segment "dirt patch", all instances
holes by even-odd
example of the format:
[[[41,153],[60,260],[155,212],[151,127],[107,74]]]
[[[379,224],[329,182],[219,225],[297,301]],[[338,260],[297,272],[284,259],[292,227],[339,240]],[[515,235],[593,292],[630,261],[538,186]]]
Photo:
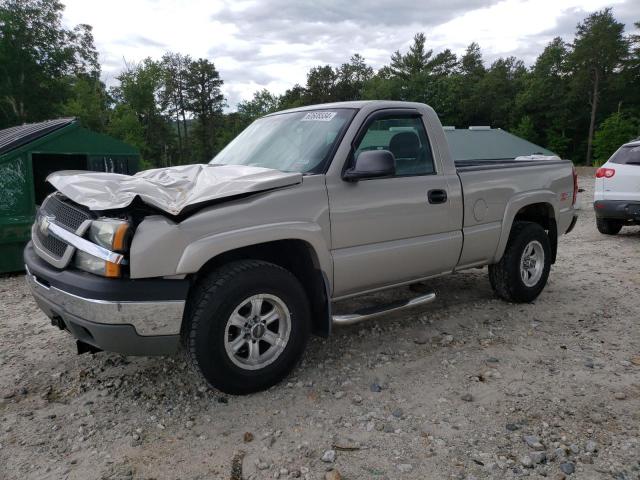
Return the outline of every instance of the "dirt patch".
[[[260,394],[234,398],[207,389],[182,358],[138,358],[107,354],[76,356],[73,340],[50,325],[31,298],[21,275],[0,278],[0,479],[199,479],[326,478],[361,479],[528,478],[640,479],[640,227],[626,228],[615,238],[598,234],[591,206],[593,180],[581,177],[583,212],[574,232],[561,239],[557,264],[552,269],[549,285],[535,304],[510,305],[493,297],[485,270],[473,270],[339,305],[344,310],[372,301],[386,301],[435,288],[439,299],[428,307],[359,326],[338,329],[329,340],[314,339],[301,365],[286,382]]]

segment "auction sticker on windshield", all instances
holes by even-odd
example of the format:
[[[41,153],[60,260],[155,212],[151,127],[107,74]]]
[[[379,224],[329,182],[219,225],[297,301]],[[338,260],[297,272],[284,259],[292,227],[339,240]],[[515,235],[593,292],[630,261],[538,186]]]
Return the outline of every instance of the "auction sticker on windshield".
[[[337,112],[308,112],[300,121],[321,121],[328,122],[332,120],[336,116]]]

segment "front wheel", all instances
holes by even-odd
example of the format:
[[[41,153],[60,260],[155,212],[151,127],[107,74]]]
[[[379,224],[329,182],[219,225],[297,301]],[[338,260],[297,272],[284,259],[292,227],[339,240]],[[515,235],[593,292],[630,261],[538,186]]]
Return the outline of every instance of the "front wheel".
[[[489,277],[492,286],[497,295],[506,300],[519,303],[531,302],[541,293],[546,284],[550,270],[551,262],[551,251],[549,238],[545,230],[538,224],[531,222],[516,222],[512,228],[504,255],[498,263],[489,266]]]
[[[620,232],[623,225],[623,222],[619,220],[602,218],[596,218],[596,225],[599,232],[603,234],[610,235],[615,235]]]
[[[246,394],[266,389],[283,379],[294,367],[302,355],[310,333],[310,312],[305,291],[295,276],[288,271],[274,264],[255,260],[244,260],[231,263],[212,272],[197,283],[191,298],[183,336],[184,343],[192,362],[211,386],[230,394]]]

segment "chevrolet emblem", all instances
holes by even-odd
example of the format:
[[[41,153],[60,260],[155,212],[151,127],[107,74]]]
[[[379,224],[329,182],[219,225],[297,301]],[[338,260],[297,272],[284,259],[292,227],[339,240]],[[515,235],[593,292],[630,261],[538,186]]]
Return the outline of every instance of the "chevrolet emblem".
[[[55,216],[48,216],[45,215],[41,216],[38,223],[38,227],[43,236],[48,236],[49,232],[49,227],[51,223],[55,220]]]

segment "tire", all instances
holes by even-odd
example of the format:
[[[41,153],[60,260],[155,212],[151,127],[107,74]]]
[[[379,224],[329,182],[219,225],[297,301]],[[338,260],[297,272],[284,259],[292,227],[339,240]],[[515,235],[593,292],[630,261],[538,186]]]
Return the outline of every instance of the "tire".
[[[212,272],[198,282],[190,298],[182,336],[184,345],[192,364],[201,374],[210,386],[228,394],[248,394],[269,388],[287,376],[301,358],[310,334],[310,309],[304,289],[295,276],[288,271],[274,264],[255,260],[243,260],[230,263]]]
[[[599,232],[603,234],[610,235],[615,235],[620,232],[623,225],[623,222],[619,220],[602,218],[596,218],[596,225]]]
[[[551,251],[549,238],[546,232],[539,224],[531,222],[514,222],[504,254],[499,262],[489,266],[489,277],[492,288],[499,297],[510,302],[523,303],[531,302],[539,296],[546,284],[550,270],[551,262]],[[521,269],[527,270],[524,274]],[[533,258],[528,254],[533,253]],[[523,259],[527,255],[527,260]]]

